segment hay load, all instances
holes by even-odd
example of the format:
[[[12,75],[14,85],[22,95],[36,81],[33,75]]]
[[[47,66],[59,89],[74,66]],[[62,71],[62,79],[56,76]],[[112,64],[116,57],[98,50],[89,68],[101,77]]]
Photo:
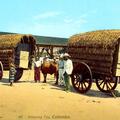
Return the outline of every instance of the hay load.
[[[98,73],[108,75],[112,74],[116,75],[116,71],[117,67],[118,66],[120,62],[119,61],[120,54],[119,54],[120,30],[99,30],[101,31],[96,31],[83,33],[74,35],[71,37],[70,38],[68,44],[68,51],[72,58],[74,63],[76,63],[80,61],[84,62],[88,64],[92,70],[93,73]]]
[[[14,34],[10,34],[8,35],[0,35],[0,60],[3,64],[4,70],[10,69],[9,68],[9,58],[14,58],[15,60],[16,67],[17,66],[19,66],[20,62],[20,51],[27,51],[29,52],[29,56],[31,56],[35,54],[35,46],[36,42],[32,35],[28,35]]]
[[[83,45],[88,46],[94,46],[107,48],[108,47],[114,47],[114,44],[115,46],[118,39],[120,36],[120,30],[99,30],[101,31],[96,31],[83,33],[74,35],[69,39],[69,43],[74,45],[79,46],[80,43],[80,46],[85,46]]]
[[[32,35],[28,35],[16,34],[9,34],[5,35],[0,35],[0,49],[4,49],[9,48],[7,49],[11,48],[9,49],[17,47],[18,44],[20,43],[24,43],[29,44],[27,43],[34,44],[35,44],[35,40]]]

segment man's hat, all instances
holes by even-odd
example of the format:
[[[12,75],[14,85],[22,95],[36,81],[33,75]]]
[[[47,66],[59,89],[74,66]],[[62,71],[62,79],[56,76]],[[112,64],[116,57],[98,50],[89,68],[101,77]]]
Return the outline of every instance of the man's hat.
[[[66,53],[62,56],[66,57],[70,57],[71,56],[67,53]]]

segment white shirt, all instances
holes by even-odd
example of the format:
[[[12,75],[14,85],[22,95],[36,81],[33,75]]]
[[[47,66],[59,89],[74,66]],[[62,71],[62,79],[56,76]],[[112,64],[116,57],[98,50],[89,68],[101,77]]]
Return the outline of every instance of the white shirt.
[[[40,57],[39,60],[41,63],[42,64],[43,64],[44,58],[45,57]]]
[[[66,61],[64,61],[64,70],[63,75],[65,72],[69,75],[71,75],[73,70],[73,64],[71,60],[69,59]]]
[[[36,67],[40,67],[41,65],[41,61],[36,61],[35,64]]]
[[[38,61],[35,62],[35,66],[38,67],[42,66],[40,65],[44,63],[43,62],[44,57],[40,57]]]

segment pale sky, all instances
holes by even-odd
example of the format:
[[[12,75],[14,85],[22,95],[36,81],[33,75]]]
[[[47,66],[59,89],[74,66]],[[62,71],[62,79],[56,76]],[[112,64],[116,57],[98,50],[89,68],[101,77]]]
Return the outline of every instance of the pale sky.
[[[0,3],[0,31],[3,32],[13,32],[18,33],[31,34],[43,36],[62,37],[69,37],[73,35],[78,33],[96,30],[107,29],[120,29],[120,0],[1,0]]]

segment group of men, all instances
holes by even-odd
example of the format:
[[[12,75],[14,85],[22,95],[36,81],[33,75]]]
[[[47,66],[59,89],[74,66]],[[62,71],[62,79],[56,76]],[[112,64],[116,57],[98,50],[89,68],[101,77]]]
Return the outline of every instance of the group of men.
[[[70,60],[70,55],[67,53],[63,53],[65,54],[61,54],[59,57],[58,64],[58,77],[59,75],[58,80],[58,85],[62,86],[61,85],[65,86],[65,90],[68,91],[70,90],[70,75],[72,74],[73,68],[73,64],[71,58]],[[40,57],[40,59],[38,61],[34,62],[34,81],[37,82],[37,81],[40,82],[40,68],[44,58],[42,57]],[[10,66],[9,79],[11,87],[14,81],[15,75],[16,72],[15,67],[13,63],[15,62],[11,61],[10,64]]]
[[[72,73],[73,68],[73,64],[71,60],[70,59],[70,55],[67,53],[63,53],[65,54],[60,54],[58,62],[58,85],[63,86],[65,86],[65,90],[68,91],[70,90],[70,76]],[[40,82],[40,67],[42,63],[43,59],[44,58],[39,57],[41,58],[37,61],[33,63],[35,63],[34,74],[34,79],[36,83],[37,81]]]

